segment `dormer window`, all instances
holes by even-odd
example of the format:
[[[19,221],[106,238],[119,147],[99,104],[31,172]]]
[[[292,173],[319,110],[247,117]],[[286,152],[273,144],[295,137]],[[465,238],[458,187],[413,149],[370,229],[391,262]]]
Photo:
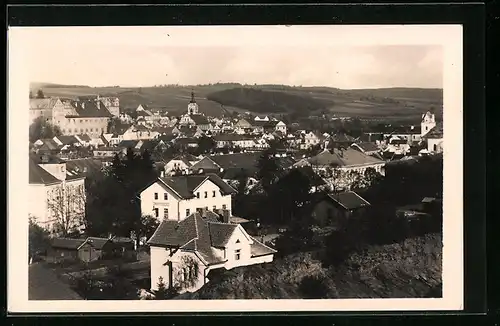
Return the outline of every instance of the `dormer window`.
[[[196,194],[197,199],[198,198],[200,198],[200,194],[198,191]]]

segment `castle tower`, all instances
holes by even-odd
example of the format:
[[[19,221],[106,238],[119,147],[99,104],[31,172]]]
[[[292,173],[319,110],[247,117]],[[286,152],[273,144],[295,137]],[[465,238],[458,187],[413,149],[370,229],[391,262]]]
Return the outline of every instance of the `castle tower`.
[[[422,115],[421,126],[421,136],[424,136],[436,126],[435,114],[432,111],[428,111],[428,112]]]
[[[198,111],[198,106],[195,99],[194,95],[194,91],[192,91],[191,94],[191,99],[188,105],[188,115],[195,115],[199,114]]]

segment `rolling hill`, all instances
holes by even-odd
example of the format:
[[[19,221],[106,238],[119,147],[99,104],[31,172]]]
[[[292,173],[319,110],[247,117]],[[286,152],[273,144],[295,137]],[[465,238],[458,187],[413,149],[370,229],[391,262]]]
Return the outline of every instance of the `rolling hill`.
[[[140,104],[146,104],[152,107],[157,107],[167,111],[172,115],[177,115],[185,112],[190,98],[190,92],[194,91],[201,112],[208,115],[217,116],[221,115],[225,110],[242,112],[247,111],[258,113],[287,113],[296,112],[308,116],[325,109],[338,116],[350,116],[362,118],[407,119],[417,119],[420,115],[431,107],[442,108],[442,89],[397,88],[345,90],[327,87],[306,87],[279,85],[243,85],[236,83],[221,83],[204,85],[188,86],[169,85],[160,87],[93,87],[82,85],[65,85],[42,83],[32,83],[31,89],[35,94],[38,89],[42,89],[46,96],[54,96],[74,98],[78,96],[90,95],[115,96],[119,97],[122,109],[134,109]]]

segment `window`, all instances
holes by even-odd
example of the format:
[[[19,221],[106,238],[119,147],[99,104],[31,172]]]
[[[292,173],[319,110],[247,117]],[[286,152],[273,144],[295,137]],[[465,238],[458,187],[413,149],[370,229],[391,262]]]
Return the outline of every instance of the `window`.
[[[433,146],[433,150],[436,151],[437,151],[437,144],[434,144]]]
[[[216,197],[216,191],[214,191],[216,190],[212,191],[212,197]]]
[[[200,198],[200,194],[198,191],[196,194],[197,199],[198,198]]]
[[[186,209],[186,217],[190,215],[190,209]]]
[[[158,193],[154,193],[154,199],[157,200],[158,200]]]
[[[164,219],[168,219],[168,208],[164,208]]]
[[[235,260],[240,260],[241,256],[241,249],[237,249],[236,251],[235,249]]]
[[[215,205],[213,207],[213,211],[215,211],[217,209]]]
[[[206,190],[204,193],[204,198],[208,198],[208,193]]]
[[[159,209],[157,208],[152,209],[154,210],[154,215],[155,217],[159,217]]]
[[[224,210],[227,208],[226,204],[223,204],[222,207],[223,211]]]
[[[240,240],[238,238],[235,243],[240,243]]]
[[[168,200],[168,193],[164,193],[164,200]]]

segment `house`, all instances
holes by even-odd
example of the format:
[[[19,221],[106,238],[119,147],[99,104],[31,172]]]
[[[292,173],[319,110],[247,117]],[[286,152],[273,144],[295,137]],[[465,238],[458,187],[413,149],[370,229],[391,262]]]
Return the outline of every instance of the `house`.
[[[82,146],[86,147],[90,146],[94,143],[89,135],[85,134],[80,134],[74,136]],[[100,139],[100,137],[95,137],[95,139]],[[98,146],[96,145],[95,145],[96,147]]]
[[[102,170],[103,165],[101,161],[96,159],[90,158],[84,158],[80,159],[70,160],[66,162],[66,171],[68,175],[82,175],[86,177]]]
[[[166,163],[164,169],[165,173],[168,174],[174,171],[184,171],[189,168],[200,160],[195,157],[191,155],[187,154],[183,155],[179,155],[175,157]]]
[[[94,100],[81,100],[77,101],[66,99],[62,100],[63,106],[54,106],[52,120],[54,125],[59,127],[63,135],[74,135],[86,133],[93,137],[99,136],[107,131],[109,121],[113,116],[101,100],[98,98]]]
[[[28,197],[30,200],[28,207],[28,212],[30,216],[34,218],[36,223],[42,227],[52,232],[58,232],[57,224],[62,220],[69,221],[68,225],[68,229],[75,229],[80,228],[81,218],[85,213],[85,206],[86,202],[85,191],[85,177],[83,174],[67,173],[66,162],[59,160],[60,159],[45,156],[38,158],[34,156],[30,156],[29,161],[29,184]]]
[[[360,143],[355,143],[351,145],[352,148],[361,152],[367,155],[372,155],[376,154],[380,152],[380,148],[378,147],[376,143],[370,142],[358,142]]]
[[[269,117],[268,116],[262,117],[256,116],[254,119],[254,121],[270,121]]]
[[[103,97],[98,94],[97,96],[80,96],[79,95],[78,100],[83,101],[87,100],[94,101],[101,101],[102,103],[111,114],[115,117],[120,117],[120,102],[118,97]]]
[[[370,203],[353,191],[324,194],[322,193],[317,196],[308,209],[311,218],[320,226],[331,226],[338,229],[343,227],[349,219],[363,217],[370,205]]]
[[[187,147],[194,148],[199,146],[198,144],[198,140],[197,138],[187,137],[180,137],[182,138],[177,138],[173,140],[173,143],[180,146],[185,148]]]
[[[58,144],[56,145],[60,146],[62,150],[71,146],[77,147],[82,146],[82,145],[78,139],[74,136],[66,136],[60,135],[62,136],[56,136],[52,139]]]
[[[151,215],[159,220],[165,219],[179,221],[187,217],[197,210],[207,208],[212,210],[219,209],[232,210],[231,201],[231,197],[237,191],[215,174],[205,174],[203,175],[188,175],[164,177],[160,177],[142,190],[139,195],[141,202],[141,211],[143,215]]]
[[[85,239],[63,238],[55,238],[51,239],[51,244],[47,254],[47,260],[50,261],[57,262],[65,260],[89,262],[100,259],[103,253],[103,248],[109,239],[105,238],[100,238],[90,237]]]
[[[443,151],[443,124],[439,123],[424,136],[423,139],[427,141],[427,149],[429,153],[442,153]]]
[[[331,149],[336,148],[346,148],[350,146],[355,142],[355,138],[351,136],[344,133],[337,133],[332,135],[328,135],[324,141],[324,142],[328,142],[329,147],[327,147]]]
[[[251,130],[253,128],[251,123],[244,119],[240,119],[234,126],[236,132],[239,132],[246,133]]]
[[[420,136],[423,137],[433,129],[436,125],[436,118],[434,113],[430,111],[427,111],[426,113],[422,115],[421,124],[421,132]]]
[[[53,110],[55,106],[63,107],[63,105],[59,98],[44,98],[42,99],[34,98],[30,99],[29,108],[29,118],[30,124],[34,122],[37,118],[43,117],[41,118],[48,122],[52,122]]]
[[[277,131],[281,133],[284,135],[288,134],[287,133],[287,128],[286,124],[282,121],[279,121],[276,125],[275,127],[276,131]]]
[[[153,235],[148,241],[150,247],[151,267],[151,290],[156,291],[161,277],[167,288],[175,286],[179,288],[181,293],[196,291],[208,282],[207,274],[212,270],[221,268],[230,269],[237,267],[272,262],[276,251],[268,247],[249,235],[241,225],[237,224],[215,222],[205,218],[200,213],[195,213],[180,221],[172,220],[163,220]]]
[[[119,147],[110,147],[102,146],[104,147],[99,147],[94,149],[93,152],[93,157],[98,159],[101,158],[107,158],[105,157],[111,158],[115,156],[117,154],[123,153],[123,149]]]
[[[300,144],[300,148],[303,149],[307,149],[319,144],[325,139],[323,135],[322,135],[311,131],[304,134],[302,134],[302,140]]]
[[[54,155],[59,153],[62,148],[62,146],[57,142],[53,140],[55,139],[40,139],[34,142],[34,148],[36,153],[41,154]]]
[[[407,140],[403,138],[403,139],[397,136],[392,136],[388,141],[388,142],[384,150],[385,151],[396,154],[405,155],[410,151],[410,145]]]
[[[335,149],[332,151],[325,149],[317,155],[305,160],[315,169],[319,169],[329,167],[345,171],[356,171],[363,174],[365,170],[370,167],[374,169],[379,173],[383,173],[383,167],[385,162],[356,150],[352,148],[348,148],[346,149]],[[298,162],[297,165],[301,166],[304,162]]]

